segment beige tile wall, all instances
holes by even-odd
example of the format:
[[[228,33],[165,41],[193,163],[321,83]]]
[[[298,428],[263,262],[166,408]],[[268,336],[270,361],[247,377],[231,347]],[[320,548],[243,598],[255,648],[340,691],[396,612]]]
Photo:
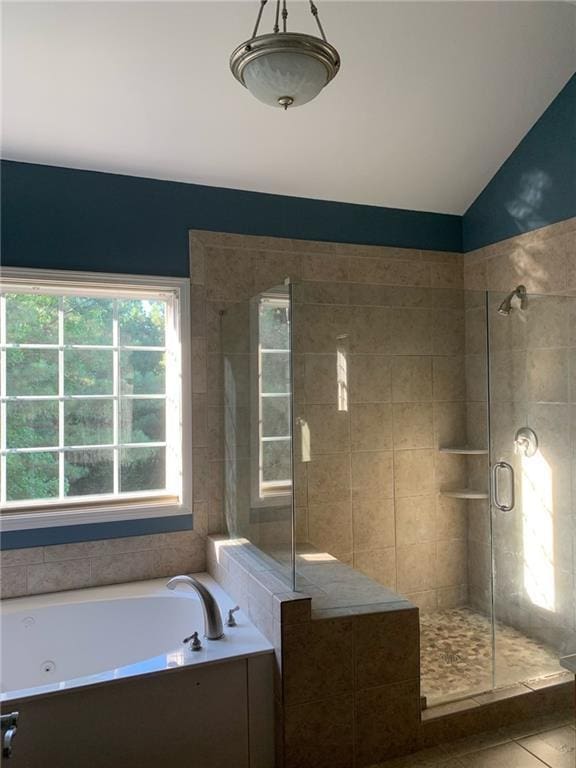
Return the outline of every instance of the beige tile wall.
[[[576,217],[467,253],[464,258],[464,284],[466,289],[475,289],[508,292],[521,283],[525,285],[529,293],[573,293],[576,289],[576,259],[575,255],[576,231]]]
[[[113,584],[205,570],[205,539],[192,531],[176,532],[2,551],[0,558],[0,573],[2,597],[6,598]]]
[[[302,541],[339,558],[427,609],[457,605],[466,601],[466,520],[464,503],[437,495],[440,488],[465,486],[465,459],[439,453],[438,447],[465,442],[464,313],[460,257],[453,254],[395,253],[400,260],[386,264],[386,251],[379,258],[357,256],[349,264],[348,279],[360,282],[332,283],[319,280],[297,284],[294,312],[295,394],[297,423],[310,434],[304,448],[310,459],[297,466],[298,528]],[[346,402],[338,404],[338,360],[345,365]],[[301,433],[296,429],[296,444],[303,459]]]
[[[295,467],[298,539],[331,553],[384,584],[405,593],[418,604],[430,608],[459,604],[466,598],[465,509],[459,501],[437,498],[440,486],[462,484],[466,467],[463,459],[439,454],[437,446],[462,441],[465,429],[463,256],[451,253],[243,236],[193,231],[191,235],[191,272],[197,321],[193,328],[197,365],[206,367],[193,381],[194,412],[200,414],[202,444],[195,440],[195,474],[207,467],[208,484],[196,490],[196,499],[206,513],[206,529],[213,534],[224,530],[224,493],[225,459],[215,431],[208,426],[223,421],[223,390],[221,370],[220,312],[289,277],[296,282],[295,333],[295,396],[299,417],[305,420],[311,433],[311,461]],[[289,526],[275,522],[254,529],[250,538],[267,550],[289,543]],[[348,361],[348,411],[337,411],[336,350],[343,343]]]

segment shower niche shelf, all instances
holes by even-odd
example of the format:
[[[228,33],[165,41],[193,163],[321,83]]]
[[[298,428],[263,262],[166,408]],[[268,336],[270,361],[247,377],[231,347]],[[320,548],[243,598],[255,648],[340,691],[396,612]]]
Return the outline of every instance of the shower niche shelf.
[[[486,449],[473,448],[464,446],[460,447],[454,446],[456,447],[445,447],[438,449],[442,453],[456,454],[471,455],[488,455],[488,450]]]
[[[446,489],[440,491],[440,495],[447,497],[473,500],[488,499],[488,493],[474,489],[464,488],[466,489]]]

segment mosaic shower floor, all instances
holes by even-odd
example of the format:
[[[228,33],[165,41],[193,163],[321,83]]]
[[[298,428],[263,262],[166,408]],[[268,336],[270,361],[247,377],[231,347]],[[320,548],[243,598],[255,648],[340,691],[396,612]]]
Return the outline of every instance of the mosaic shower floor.
[[[491,624],[487,617],[467,608],[459,608],[421,614],[421,688],[429,706],[449,700],[480,693],[492,689],[492,643]],[[560,672],[558,656],[545,645],[508,626],[500,624],[496,631],[496,688]]]

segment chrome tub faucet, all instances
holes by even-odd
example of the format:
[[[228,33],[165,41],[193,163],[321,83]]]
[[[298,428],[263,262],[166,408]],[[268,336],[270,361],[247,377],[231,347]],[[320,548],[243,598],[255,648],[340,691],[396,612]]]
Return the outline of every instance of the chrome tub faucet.
[[[166,586],[173,591],[180,584],[184,584],[195,590],[200,599],[204,615],[205,633],[206,638],[210,640],[216,640],[220,639],[224,636],[222,620],[219,608],[215,599],[211,592],[198,580],[192,576],[180,575],[169,580]]]

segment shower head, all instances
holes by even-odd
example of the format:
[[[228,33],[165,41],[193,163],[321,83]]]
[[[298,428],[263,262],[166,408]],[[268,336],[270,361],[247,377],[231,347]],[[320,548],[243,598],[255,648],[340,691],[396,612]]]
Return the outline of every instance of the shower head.
[[[527,297],[527,292],[524,285],[520,285],[507,295],[498,308],[498,313],[506,316],[510,314],[512,307],[512,301],[516,296],[520,301],[520,308],[525,310]]]

